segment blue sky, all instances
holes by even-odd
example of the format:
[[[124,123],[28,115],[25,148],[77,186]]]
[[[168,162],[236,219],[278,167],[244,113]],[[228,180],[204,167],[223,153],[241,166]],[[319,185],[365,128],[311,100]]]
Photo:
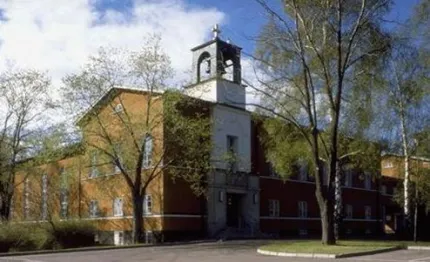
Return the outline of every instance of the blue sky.
[[[209,9],[214,8],[226,14],[224,22],[222,25],[222,33],[224,37],[228,37],[246,50],[252,51],[254,45],[252,40],[249,39],[257,34],[260,27],[264,21],[264,12],[262,12],[261,7],[252,0],[186,0],[190,7],[202,8]],[[413,6],[419,2],[419,0],[394,0],[394,6],[392,11],[387,18],[389,20],[403,21],[409,16]],[[95,7],[100,10],[106,10],[112,8],[126,12],[133,7],[133,0],[100,0],[96,2]]]
[[[265,13],[254,0],[71,0],[0,1],[0,59],[0,71],[12,65],[35,68],[48,71],[57,83],[66,74],[78,70],[91,55],[95,54],[100,46],[109,46],[125,48],[131,50],[139,48],[145,35],[149,33],[161,33],[163,40],[163,47],[171,58],[174,69],[181,73],[191,68],[191,48],[204,42],[211,38],[210,28],[216,23],[220,23],[223,39],[230,38],[233,43],[242,47],[247,53],[252,53],[254,44],[251,38],[257,35],[259,29],[265,21]],[[395,7],[387,19],[394,20],[403,20],[409,16],[412,8],[419,0],[395,0]],[[281,0],[270,0],[271,5]],[[32,43],[30,49],[28,43]]]
[[[233,43],[242,47],[247,53],[252,53],[254,44],[250,37],[255,36],[265,20],[265,14],[254,0],[54,0],[16,1],[0,0],[0,72],[12,68],[31,68],[46,72],[52,79],[53,95],[62,84],[61,79],[68,74],[79,73],[89,56],[95,55],[100,47],[112,47],[135,51],[141,48],[143,41],[148,34],[159,33],[163,36],[162,47],[171,59],[172,66],[176,73],[175,78],[179,84],[189,76],[192,59],[191,48],[211,39],[211,28],[216,22],[221,25],[223,39],[230,38]],[[395,6],[388,19],[395,20],[402,20],[409,16],[411,9],[419,0],[395,0]],[[253,78],[252,62],[243,57],[242,66],[245,79]],[[281,0],[268,0],[272,5]]]

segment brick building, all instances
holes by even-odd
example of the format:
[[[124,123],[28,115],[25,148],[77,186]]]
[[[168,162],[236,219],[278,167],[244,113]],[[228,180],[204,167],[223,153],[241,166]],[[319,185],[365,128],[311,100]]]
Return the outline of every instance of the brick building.
[[[162,174],[152,181],[143,200],[145,238],[149,242],[156,238],[159,242],[199,237],[228,235],[257,236],[259,232],[285,236],[314,235],[320,232],[319,212],[315,197],[315,188],[313,177],[303,170],[283,181],[272,171],[259,141],[259,128],[251,117],[251,112],[246,110],[246,93],[241,79],[240,48],[216,37],[212,40],[192,49],[193,61],[194,83],[186,88],[186,95],[202,100],[212,121],[212,138],[214,146],[211,153],[213,171],[207,174],[208,182],[206,198],[196,197],[186,183],[180,180],[173,181],[168,175]],[[96,165],[98,155],[78,146],[70,149],[67,155],[31,171],[38,176],[27,176],[23,173],[18,175],[12,215],[12,220],[46,220],[55,216],[65,219],[79,218],[96,221],[100,231],[99,241],[117,244],[127,243],[132,226],[132,212],[130,192],[115,164]],[[342,200],[345,212],[342,227],[344,234],[365,235],[396,231],[400,209],[392,201],[393,191],[401,177],[394,176],[387,164],[387,158],[382,159],[382,176],[361,170],[346,169],[342,189]],[[112,89],[100,99],[92,109],[107,119],[124,109],[139,114],[147,104],[148,96],[146,92],[137,89],[116,87]],[[157,153],[163,146],[164,124],[153,131],[154,141],[146,153],[149,161],[157,157]],[[226,175],[227,164],[222,157],[229,149],[239,156],[235,163],[235,174]],[[78,122],[84,136],[91,130],[92,123],[83,116]],[[163,93],[153,100],[163,109]],[[112,129],[121,128],[119,124],[112,118]],[[232,68],[229,75],[224,73],[227,66]],[[66,187],[61,186],[63,180],[69,180]]]

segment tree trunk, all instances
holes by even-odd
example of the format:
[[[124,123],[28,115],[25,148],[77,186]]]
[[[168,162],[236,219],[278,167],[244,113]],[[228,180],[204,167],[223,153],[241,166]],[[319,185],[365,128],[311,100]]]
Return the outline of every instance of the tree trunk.
[[[322,240],[322,244],[327,245],[335,245],[336,241],[334,227],[334,193],[329,185],[325,186],[323,181],[324,177],[322,165],[319,158],[318,137],[318,131],[314,128],[312,135],[312,143],[313,156],[316,167],[315,173],[316,185],[316,189],[315,194],[319,208],[320,212],[321,220]]]
[[[417,238],[418,220],[418,191],[416,183],[415,186],[415,203],[414,220],[414,233],[413,238],[414,242],[417,242]]]
[[[405,113],[403,109],[403,105],[401,103],[401,109],[400,120],[402,136],[402,143],[404,158],[404,214],[404,226],[407,234],[409,235],[410,231],[410,203],[409,199],[410,175],[410,160],[408,146],[408,140],[406,126],[405,117]]]
[[[138,192],[133,192],[133,216],[132,241],[134,244],[138,243],[143,240],[142,239],[143,221],[143,202],[142,195]],[[140,190],[136,190],[134,191],[138,191]]]
[[[340,229],[342,222],[342,213],[343,207],[342,198],[341,177],[341,170],[339,162],[338,161],[336,169],[335,184],[335,235],[336,239],[339,239]]]
[[[322,201],[322,204],[319,200],[318,202],[320,210],[321,219],[322,233],[322,244],[327,245],[335,245],[336,243],[335,233],[334,226],[334,206],[332,202],[327,200],[326,201]]]

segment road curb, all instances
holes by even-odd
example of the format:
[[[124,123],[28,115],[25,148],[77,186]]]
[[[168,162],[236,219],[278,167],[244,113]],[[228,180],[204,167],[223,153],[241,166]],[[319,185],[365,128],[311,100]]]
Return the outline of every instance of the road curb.
[[[342,258],[353,257],[357,256],[370,255],[387,252],[398,250],[403,248],[399,247],[390,247],[392,248],[387,248],[370,251],[357,252],[353,253],[343,254],[331,254],[309,253],[297,253],[277,252],[259,249],[257,249],[257,253],[264,255],[276,256],[285,257],[290,257],[311,258],[333,259]]]
[[[139,244],[135,245],[113,246],[89,247],[77,248],[50,250],[26,251],[18,252],[0,253],[0,257],[24,256],[33,255],[53,254],[60,253],[80,252],[93,251],[100,251],[120,249],[146,248],[153,247],[162,247],[187,245],[196,244],[214,243],[218,241],[214,240],[204,240],[202,241],[176,242],[160,244]]]
[[[407,249],[410,250],[430,250],[430,247],[428,246],[408,246]]]
[[[292,257],[311,258],[336,258],[336,255],[334,254],[328,254],[308,253],[296,253],[278,252],[270,251],[259,249],[257,249],[257,253],[264,255],[276,256],[285,257]]]
[[[379,250],[367,251],[359,252],[344,254],[339,254],[334,258],[343,258],[359,256],[370,255],[382,253],[394,251],[403,249],[402,247],[398,246],[394,247],[388,248],[377,249]]]

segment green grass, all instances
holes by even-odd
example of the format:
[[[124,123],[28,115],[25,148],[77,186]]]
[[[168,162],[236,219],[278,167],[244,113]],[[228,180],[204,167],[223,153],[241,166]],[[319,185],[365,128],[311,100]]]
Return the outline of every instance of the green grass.
[[[278,242],[272,243],[259,248],[263,250],[278,252],[297,253],[308,253],[331,254],[346,254],[358,252],[375,251],[382,249],[405,246],[401,242],[381,241],[338,241],[336,245],[322,245],[320,241],[307,240],[303,241],[294,241]]]

